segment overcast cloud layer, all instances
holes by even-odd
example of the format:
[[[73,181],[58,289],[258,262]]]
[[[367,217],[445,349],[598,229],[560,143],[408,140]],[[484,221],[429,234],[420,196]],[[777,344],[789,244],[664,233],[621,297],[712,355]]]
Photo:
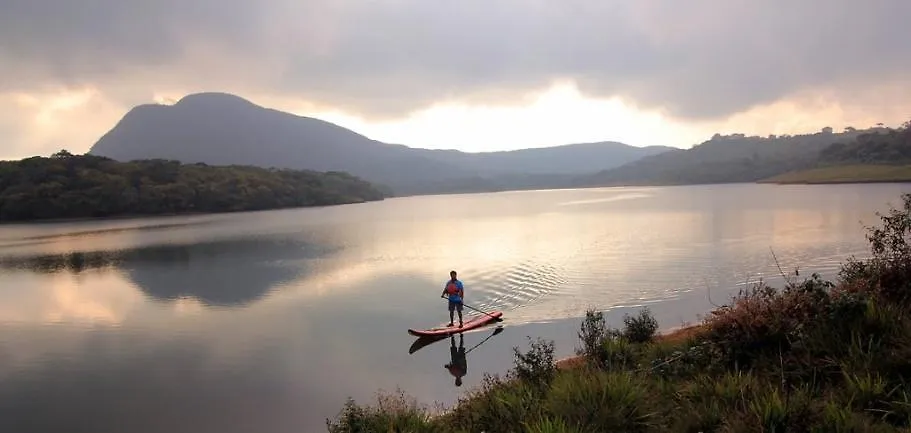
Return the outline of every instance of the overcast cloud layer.
[[[700,0],[567,0],[555,1],[533,0],[259,0],[0,0],[0,92],[31,92],[55,86],[94,86],[121,104],[147,103],[154,92],[172,88],[185,91],[218,90],[274,96],[294,94],[309,101],[376,118],[394,117],[449,97],[502,102],[561,78],[574,79],[588,96],[624,96],[644,108],[662,107],[682,119],[718,118],[810,88],[861,90],[872,83],[905,80],[911,70],[911,1],[905,0]]]

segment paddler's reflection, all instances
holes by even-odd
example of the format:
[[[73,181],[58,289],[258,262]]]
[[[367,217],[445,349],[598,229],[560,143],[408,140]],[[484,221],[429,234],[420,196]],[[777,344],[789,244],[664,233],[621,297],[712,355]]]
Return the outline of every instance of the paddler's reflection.
[[[451,362],[443,366],[455,377],[455,386],[459,387],[462,383],[462,377],[466,375],[467,371],[467,366],[466,351],[464,345],[464,341],[463,334],[459,334],[459,345],[457,349],[454,335],[450,337],[451,341],[450,353],[451,354]]]

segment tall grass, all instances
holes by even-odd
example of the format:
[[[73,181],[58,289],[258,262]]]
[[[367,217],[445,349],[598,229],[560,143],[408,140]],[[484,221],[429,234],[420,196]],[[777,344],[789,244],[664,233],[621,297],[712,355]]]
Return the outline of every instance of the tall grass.
[[[585,361],[570,369],[556,369],[552,342],[530,339],[526,352],[515,348],[515,367],[502,377],[488,375],[481,386],[470,391],[452,410],[435,416],[401,394],[372,406],[360,406],[350,400],[334,420],[328,420],[329,432],[610,432],[911,432],[911,246],[906,242],[911,232],[911,195],[903,195],[903,207],[880,216],[883,225],[868,230],[872,257],[866,260],[848,259],[836,282],[824,281],[817,274],[798,282],[788,281],[780,290],[761,283],[737,295],[730,304],[714,310],[688,339],[668,341],[656,335],[657,323],[646,308],[634,316],[626,316],[621,330],[607,327],[602,311],[589,310],[580,327],[577,354]]]

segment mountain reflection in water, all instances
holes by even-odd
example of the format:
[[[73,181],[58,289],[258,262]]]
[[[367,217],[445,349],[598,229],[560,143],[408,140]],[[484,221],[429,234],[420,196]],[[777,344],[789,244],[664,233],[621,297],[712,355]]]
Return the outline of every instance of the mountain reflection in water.
[[[111,251],[76,251],[67,253],[0,257],[0,268],[48,273],[67,272],[76,274],[95,269],[114,269],[120,271],[149,296],[162,300],[172,300],[184,297],[193,297],[208,306],[236,306],[245,305],[262,297],[275,287],[307,275],[309,260],[325,256],[332,252],[331,248],[302,240],[273,237],[253,237],[249,238],[223,239],[187,244],[166,244]]]

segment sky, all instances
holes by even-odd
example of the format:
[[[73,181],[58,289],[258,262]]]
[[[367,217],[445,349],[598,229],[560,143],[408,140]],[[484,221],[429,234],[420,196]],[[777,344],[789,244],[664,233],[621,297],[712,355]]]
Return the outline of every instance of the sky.
[[[721,132],[760,135],[815,132],[824,127],[897,126],[911,118],[911,31],[911,5],[908,0],[688,0],[449,0],[0,0],[0,160],[49,154],[63,148],[83,154],[131,108],[144,103],[172,103],[190,93],[213,91],[236,94],[260,105],[335,122],[374,139],[417,147],[488,151],[599,141],[619,141],[636,146],[665,145],[687,148]]]

